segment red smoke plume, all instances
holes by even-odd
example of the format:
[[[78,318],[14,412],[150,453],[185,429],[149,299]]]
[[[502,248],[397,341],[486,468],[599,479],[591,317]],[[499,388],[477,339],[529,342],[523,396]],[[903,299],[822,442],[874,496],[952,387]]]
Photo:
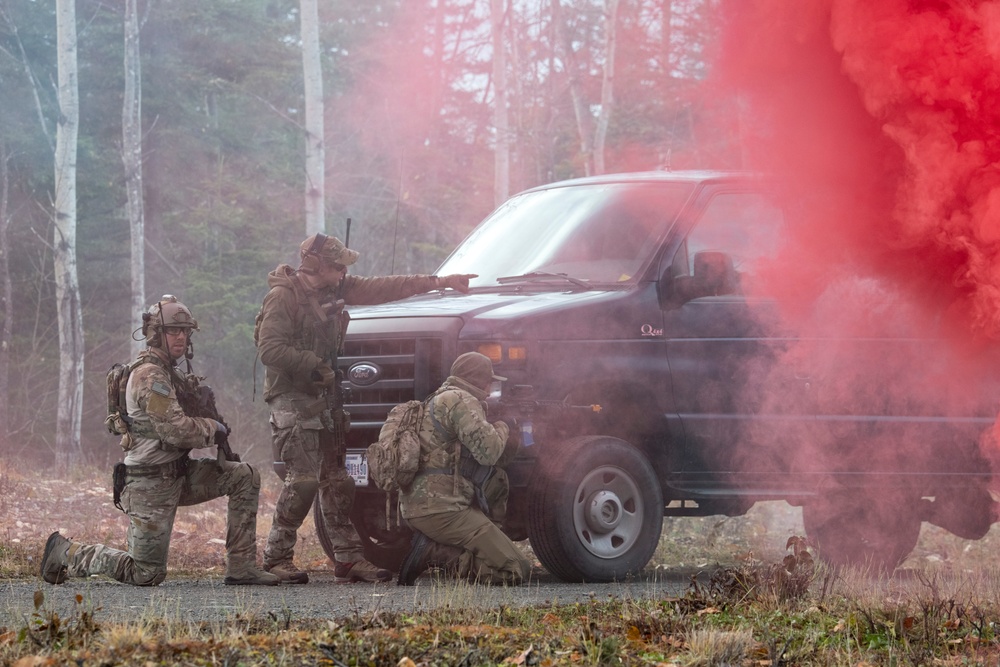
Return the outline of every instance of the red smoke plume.
[[[742,0],[733,3],[720,71],[724,82],[742,90],[741,132],[746,165],[785,175],[789,193],[804,209],[780,278],[786,298],[813,299],[832,278],[846,274],[874,276],[889,281],[929,310],[948,312],[955,332],[980,341],[1000,336],[1000,51],[1000,3],[994,1],[876,0]]]

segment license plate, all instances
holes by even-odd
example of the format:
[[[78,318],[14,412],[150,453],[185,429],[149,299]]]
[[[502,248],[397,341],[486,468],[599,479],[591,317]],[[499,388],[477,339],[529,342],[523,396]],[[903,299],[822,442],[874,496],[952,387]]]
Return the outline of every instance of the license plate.
[[[357,486],[368,486],[368,466],[367,461],[363,452],[347,452],[345,462],[347,471],[354,479]]]

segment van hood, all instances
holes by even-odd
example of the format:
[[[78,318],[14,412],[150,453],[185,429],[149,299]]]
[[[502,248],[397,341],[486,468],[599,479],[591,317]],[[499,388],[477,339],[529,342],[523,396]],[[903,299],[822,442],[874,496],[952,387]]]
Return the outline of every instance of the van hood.
[[[349,306],[349,310],[352,320],[366,320],[384,318],[426,317],[461,317],[466,320],[474,319],[499,321],[512,320],[539,314],[556,312],[566,308],[578,308],[621,298],[625,295],[625,290],[617,290],[511,291],[463,294],[452,292],[438,292],[411,297],[403,300],[372,306]]]

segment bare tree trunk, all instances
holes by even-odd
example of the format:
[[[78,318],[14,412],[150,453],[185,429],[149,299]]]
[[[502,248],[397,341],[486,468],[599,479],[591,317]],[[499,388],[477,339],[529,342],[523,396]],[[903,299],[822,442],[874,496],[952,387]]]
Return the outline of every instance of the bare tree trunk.
[[[139,44],[139,24],[137,6],[138,0],[125,0],[124,35],[124,72],[125,78],[122,120],[123,135],[122,156],[124,166],[127,197],[126,208],[130,227],[131,265],[131,315],[137,318],[145,307],[144,260],[144,247],[145,243],[142,156],[141,91],[141,66]],[[131,340],[130,348],[131,358],[135,358],[144,346],[142,341]]]
[[[613,104],[613,88],[615,61],[617,20],[619,0],[606,0],[607,11],[605,15],[605,62],[602,82],[600,111],[597,123],[593,150],[595,175],[605,173],[604,147]]]
[[[18,56],[26,78],[31,88],[35,108],[42,131],[49,146],[50,150],[54,150],[51,133],[48,126],[43,109],[39,92],[40,85],[32,70],[24,47],[21,41],[17,27],[9,13],[5,4],[0,1],[0,14],[8,25],[16,42],[18,49]]]
[[[494,205],[498,206],[508,198],[510,187],[510,134],[507,99],[507,67],[505,42],[504,38],[506,19],[505,0],[491,0],[492,45],[493,49],[494,123],[496,134],[494,188]]]
[[[5,144],[0,143],[0,279],[2,286],[0,293],[0,316],[2,323],[0,330],[0,452],[6,453],[11,433],[10,416],[8,412],[9,398],[9,377],[13,314],[12,291],[8,252],[8,233],[10,221],[8,212],[9,204],[9,183],[8,162],[9,158]]]
[[[80,436],[82,409],[84,358],[85,352],[76,256],[76,167],[79,106],[77,72],[77,34],[75,22],[75,0],[56,0],[59,120],[57,129],[55,157],[55,201],[53,238],[60,364],[56,430],[57,446],[57,467],[65,467],[80,460],[82,456]]]
[[[568,27],[562,20],[561,0],[554,0],[552,7],[553,19],[557,25],[564,52],[569,83],[569,88],[576,120],[581,152],[585,166],[585,175],[593,174],[592,118],[587,104],[584,98],[580,78],[580,69],[572,43]]]
[[[306,182],[305,194],[306,236],[325,231],[325,171],[323,86],[320,54],[318,13],[317,0],[300,0],[301,34],[303,53],[305,124],[305,160]]]

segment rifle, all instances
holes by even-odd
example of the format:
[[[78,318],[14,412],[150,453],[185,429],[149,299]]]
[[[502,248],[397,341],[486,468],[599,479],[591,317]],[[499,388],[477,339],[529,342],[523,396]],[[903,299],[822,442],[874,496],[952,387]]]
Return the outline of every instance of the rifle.
[[[196,376],[191,375],[187,378],[188,389],[177,392],[177,399],[184,413],[190,416],[210,418],[223,424],[226,429],[225,433],[216,430],[214,441],[216,445],[223,453],[227,461],[240,462],[241,460],[238,454],[233,451],[228,440],[231,429],[218,411],[214,392],[211,387],[201,384]]]
[[[519,433],[522,446],[533,446],[533,424],[535,416],[539,413],[545,414],[571,412],[580,412],[595,415],[602,412],[602,406],[598,404],[574,405],[562,400],[532,398],[535,389],[530,385],[515,385],[509,388],[505,386],[499,398],[490,397],[487,402],[491,412],[510,425],[512,433]]]
[[[337,464],[343,467],[346,454],[347,434],[350,427],[350,414],[344,407],[348,399],[348,391],[343,385],[344,380],[343,371],[337,366],[350,318],[342,298],[334,302],[325,304],[321,307],[324,317],[316,322],[316,352],[334,372],[334,382],[323,389],[321,397],[324,404],[320,416],[325,429],[321,434],[320,444],[324,454],[335,457]]]

